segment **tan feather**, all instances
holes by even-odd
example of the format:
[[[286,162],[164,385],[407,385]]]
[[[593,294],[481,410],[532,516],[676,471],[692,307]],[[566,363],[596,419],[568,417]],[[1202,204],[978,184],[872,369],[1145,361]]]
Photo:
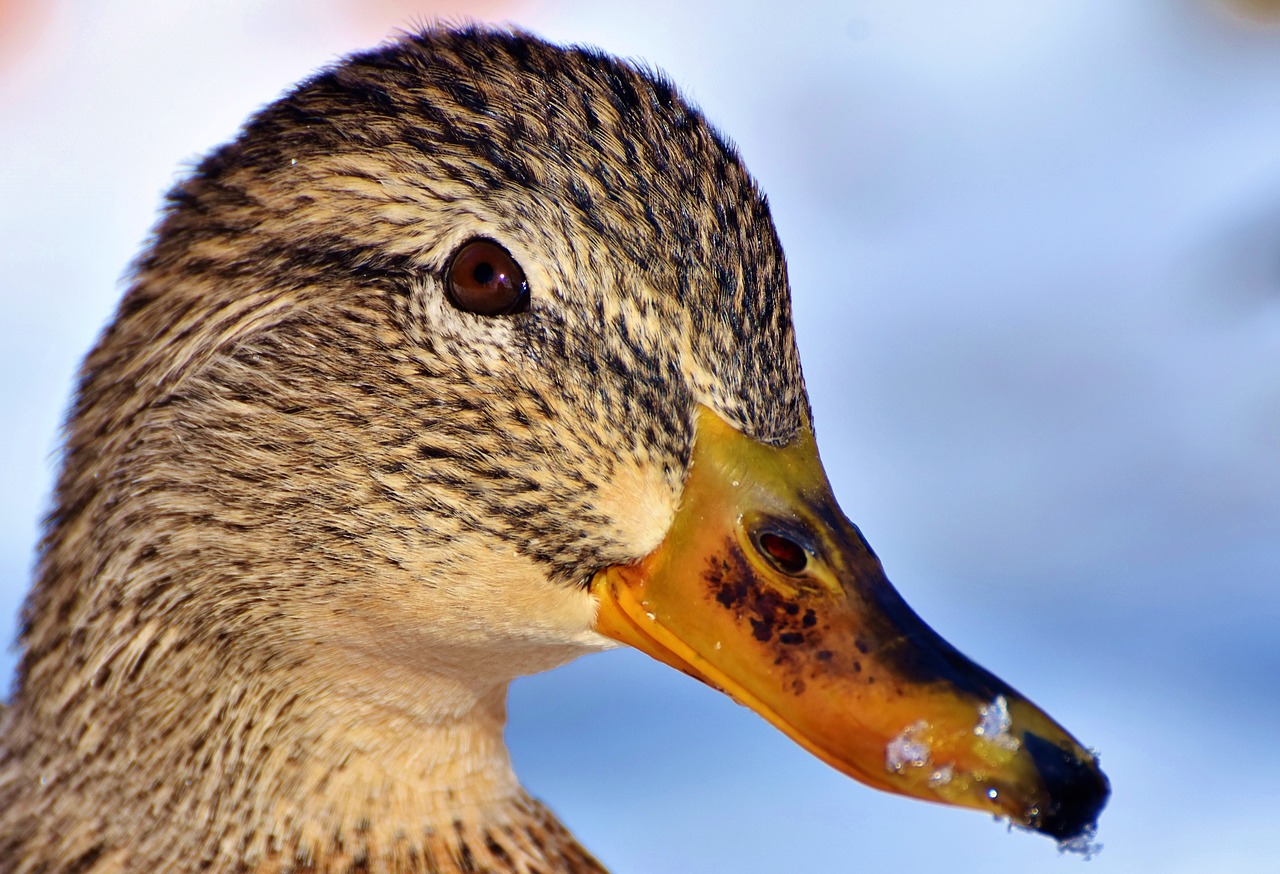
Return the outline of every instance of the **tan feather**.
[[[732,149],[661,77],[591,51],[559,49],[522,33],[426,30],[336,64],[264,110],[175,189],[117,314],[85,362],[34,590],[25,609],[19,682],[0,751],[0,871],[583,872],[602,870],[548,811],[518,788],[502,742],[507,682],[611,644],[591,629],[595,606],[583,586],[598,567],[637,560],[658,544],[675,511],[688,465],[694,405],[704,404],[753,437],[781,444],[809,421],[791,325],[785,267],[766,205]],[[442,272],[454,247],[477,235],[500,241],[527,271],[533,302],[527,317],[487,319],[453,309],[442,294]]]

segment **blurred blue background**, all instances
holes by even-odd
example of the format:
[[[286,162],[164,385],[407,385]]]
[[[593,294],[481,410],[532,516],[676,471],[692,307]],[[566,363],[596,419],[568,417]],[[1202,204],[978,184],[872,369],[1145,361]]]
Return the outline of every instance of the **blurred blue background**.
[[[926,871],[1255,872],[1280,871],[1280,168],[1280,26],[1243,17],[1210,0],[1014,0],[720,4],[659,0],[628,9],[584,2],[433,3],[404,0],[227,1],[0,2],[0,434],[0,636],[12,641],[73,371],[118,298],[120,273],[142,244],[162,193],[193,159],[231,135],[246,114],[322,63],[435,14],[514,20],[557,41],[589,43],[660,66],[734,139],[770,198],[790,263],[797,326],[825,461],[845,510],[864,529],[902,593],[948,639],[1038,701],[1101,755],[1115,789],[1098,837],[1106,849],[1088,864],[982,816],[875,793],[827,769],[746,710],[636,653],[612,652],[515,685],[509,735],[519,773],[618,874],[647,872]],[[17,655],[7,651],[0,672],[10,678]]]

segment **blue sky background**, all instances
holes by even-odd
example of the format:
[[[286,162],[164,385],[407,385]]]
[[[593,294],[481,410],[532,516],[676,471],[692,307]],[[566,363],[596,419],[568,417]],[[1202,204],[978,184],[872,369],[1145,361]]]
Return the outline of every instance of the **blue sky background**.
[[[907,600],[954,644],[1031,696],[1101,754],[1115,791],[1099,835],[1105,851],[1087,863],[978,815],[875,793],[829,770],[746,710],[636,653],[608,653],[515,685],[509,737],[519,773],[616,872],[926,871],[1275,872],[1280,848],[1280,268],[1280,28],[1248,26],[1209,1],[1011,0],[716,5],[657,1],[629,8],[587,3],[490,3],[475,14],[511,18],[557,41],[589,43],[660,66],[733,138],[769,196],[789,259],[799,337],[825,462],[845,510],[864,530]],[[120,272],[141,246],[161,195],[189,161],[230,136],[244,116],[314,68],[432,10],[413,2],[116,0],[42,3],[16,40],[0,40],[0,416],[0,637],[12,640],[73,370],[116,302]],[[16,655],[0,658],[0,676],[11,676]]]

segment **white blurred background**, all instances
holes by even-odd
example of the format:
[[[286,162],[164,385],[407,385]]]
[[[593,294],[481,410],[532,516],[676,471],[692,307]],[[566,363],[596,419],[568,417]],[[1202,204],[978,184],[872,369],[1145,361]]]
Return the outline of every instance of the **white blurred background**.
[[[874,793],[824,767],[746,710],[636,653],[610,653],[516,684],[509,737],[520,774],[616,872],[910,871],[1273,872],[1280,870],[1280,244],[1280,30],[1273,3],[1200,0],[926,0],[771,4],[527,2],[435,3],[406,0],[0,0],[0,550],[0,635],[11,642],[51,477],[57,430],[78,361],[115,305],[122,271],[143,242],[163,192],[199,154],[231,136],[246,115],[321,64],[435,14],[515,21],[557,41],[588,43],[662,67],[737,144],[768,195],[789,257],[799,336],[825,461],[845,510],[864,529],[902,593],[946,638],[1029,695],[1100,752],[1115,791],[1098,836],[1106,849],[1088,863],[979,815]],[[17,654],[5,652],[0,676],[11,677]]]

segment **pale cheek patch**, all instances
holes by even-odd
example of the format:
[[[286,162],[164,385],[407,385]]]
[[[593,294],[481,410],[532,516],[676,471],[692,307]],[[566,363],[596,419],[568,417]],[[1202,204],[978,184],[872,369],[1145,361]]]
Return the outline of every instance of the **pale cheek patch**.
[[[611,520],[613,530],[609,532],[609,538],[621,548],[630,559],[637,560],[647,555],[657,548],[667,534],[676,513],[678,502],[676,491],[665,479],[658,465],[618,465],[613,476],[600,485],[596,493],[596,509],[606,518]]]
[[[395,688],[414,690],[422,685],[411,678],[450,676],[467,687],[478,688],[553,668],[585,653],[610,647],[612,643],[592,629],[597,604],[586,590],[549,581],[542,566],[506,545],[493,548],[465,536],[451,542],[466,558],[453,563],[416,563],[410,555],[401,559],[409,578],[367,586],[360,610],[344,616],[341,623],[323,622],[323,605],[317,603],[318,614],[303,624],[323,629],[327,644],[336,645],[348,658],[344,670],[350,672],[362,667],[370,677],[405,674]],[[406,706],[419,707],[412,694]]]

